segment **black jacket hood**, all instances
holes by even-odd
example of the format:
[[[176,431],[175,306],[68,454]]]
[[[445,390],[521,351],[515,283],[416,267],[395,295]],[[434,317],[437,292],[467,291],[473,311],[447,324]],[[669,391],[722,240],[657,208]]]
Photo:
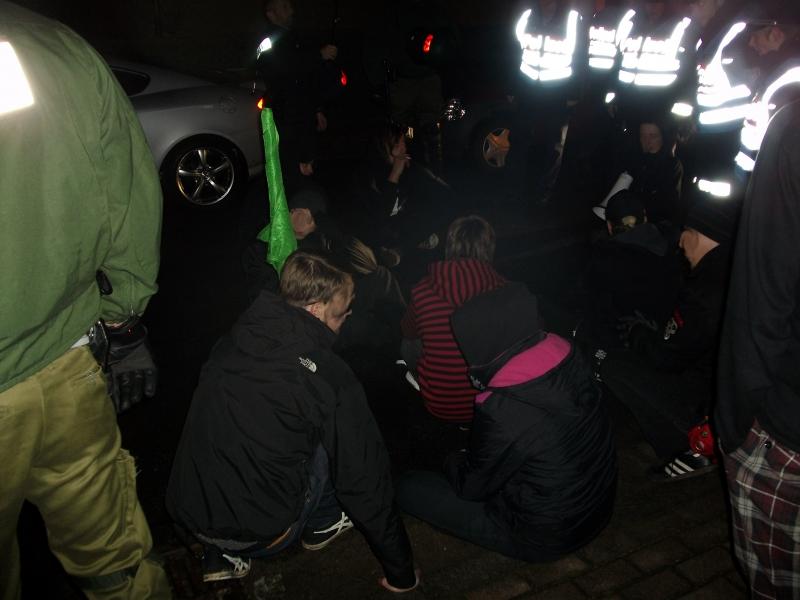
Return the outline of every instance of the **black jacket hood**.
[[[473,384],[480,389],[485,389],[492,377],[511,357],[541,341],[545,334],[541,329],[536,297],[522,283],[510,283],[492,291],[476,295],[452,314],[451,323],[455,338],[468,365]]]

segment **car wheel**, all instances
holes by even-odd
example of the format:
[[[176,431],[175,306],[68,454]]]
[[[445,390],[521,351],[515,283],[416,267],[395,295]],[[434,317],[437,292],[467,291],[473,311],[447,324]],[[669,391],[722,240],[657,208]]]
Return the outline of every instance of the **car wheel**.
[[[222,139],[209,136],[198,136],[183,141],[170,151],[162,166],[162,180],[164,187],[165,196],[173,198],[182,203],[198,207],[207,207],[219,204],[224,200],[230,201],[239,196],[246,182],[245,171],[242,165],[240,152],[230,143]]]
[[[477,126],[473,137],[472,150],[473,159],[482,170],[489,172],[501,172],[506,168],[508,155],[511,149],[510,137],[511,131],[509,124],[501,121],[487,121]]]

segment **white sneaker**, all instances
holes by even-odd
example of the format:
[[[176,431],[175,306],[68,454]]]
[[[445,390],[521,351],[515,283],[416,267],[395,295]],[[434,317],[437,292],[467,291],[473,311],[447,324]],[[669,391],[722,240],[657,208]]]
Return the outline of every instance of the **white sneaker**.
[[[353,523],[343,511],[339,520],[328,527],[320,530],[305,530],[302,535],[301,543],[303,548],[314,551],[319,550],[330,544],[333,540],[353,527]]]

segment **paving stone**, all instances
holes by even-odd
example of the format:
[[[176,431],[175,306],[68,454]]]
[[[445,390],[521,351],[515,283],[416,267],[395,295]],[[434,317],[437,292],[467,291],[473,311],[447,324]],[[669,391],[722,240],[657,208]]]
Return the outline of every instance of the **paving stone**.
[[[688,591],[693,587],[687,580],[681,577],[672,570],[668,569],[647,578],[632,585],[622,590],[622,596],[628,600],[649,600],[653,599],[666,600],[670,598],[674,598]]]
[[[720,483],[713,478],[714,488],[705,494],[700,494],[699,490],[696,490],[697,495],[692,495],[691,501],[680,504],[672,508],[671,513],[679,515],[691,522],[700,524],[716,520],[719,518],[726,519],[726,511],[725,502]],[[680,482],[681,487],[686,483],[695,483],[687,481],[688,482]]]
[[[628,519],[626,523],[621,523],[618,527],[632,538],[638,541],[649,543],[687,531],[690,525],[686,520],[667,511],[663,511],[658,514],[654,514]]]
[[[633,566],[625,560],[618,560],[612,563],[598,567],[588,573],[577,577],[574,581],[583,591],[592,596],[599,595],[616,590],[637,579],[641,576],[639,571]]]
[[[626,555],[632,551],[642,546],[642,542],[636,540],[625,532],[614,527],[613,523],[588,545],[581,549],[578,554],[583,558],[594,564],[600,564],[607,563]]]
[[[571,578],[580,573],[589,569],[589,564],[584,561],[574,553],[554,562],[527,565],[519,571],[519,574],[524,576],[528,580],[531,585],[532,589],[539,589],[553,584],[564,579]]]
[[[688,548],[675,538],[667,538],[650,546],[637,551],[628,556],[627,559],[645,573],[650,573],[658,570],[664,567],[671,566],[690,557],[692,553]]]
[[[482,588],[492,581],[502,579],[505,575],[516,571],[526,564],[521,561],[517,561],[492,552],[483,551],[479,556],[448,567],[434,573],[428,571],[426,591],[431,597],[448,597],[474,589]]]
[[[677,571],[685,577],[695,584],[704,584],[717,576],[727,572],[734,568],[732,557],[726,549],[721,547],[715,547],[682,563],[677,566]]]
[[[736,587],[729,581],[727,577],[720,577],[706,585],[682,597],[681,600],[742,600],[748,596],[745,591]]]
[[[465,596],[467,600],[506,600],[520,596],[531,589],[530,584],[525,580],[516,576],[510,576],[501,581],[495,582],[482,588],[468,592]]]
[[[405,515],[404,520],[413,549],[415,561],[424,569],[425,573],[433,573],[446,568],[450,565],[456,565],[479,555],[486,551],[474,545],[437,530],[414,518]]]
[[[574,584],[570,582],[566,582],[555,587],[544,590],[536,593],[523,596],[520,600],[584,600],[587,596]]]
[[[682,542],[694,552],[697,553],[705,551],[715,546],[725,545],[729,545],[729,526],[726,515],[722,514],[704,524],[686,527],[679,536]]]

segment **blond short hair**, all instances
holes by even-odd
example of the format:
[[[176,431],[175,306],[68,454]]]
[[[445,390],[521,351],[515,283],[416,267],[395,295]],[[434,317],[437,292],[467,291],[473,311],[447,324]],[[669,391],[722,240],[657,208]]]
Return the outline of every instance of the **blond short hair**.
[[[328,257],[316,252],[299,250],[292,253],[287,259],[282,270],[280,281],[280,293],[286,302],[294,306],[303,307],[319,302],[328,303],[338,294],[352,291],[353,281],[350,275],[332,263]]]

